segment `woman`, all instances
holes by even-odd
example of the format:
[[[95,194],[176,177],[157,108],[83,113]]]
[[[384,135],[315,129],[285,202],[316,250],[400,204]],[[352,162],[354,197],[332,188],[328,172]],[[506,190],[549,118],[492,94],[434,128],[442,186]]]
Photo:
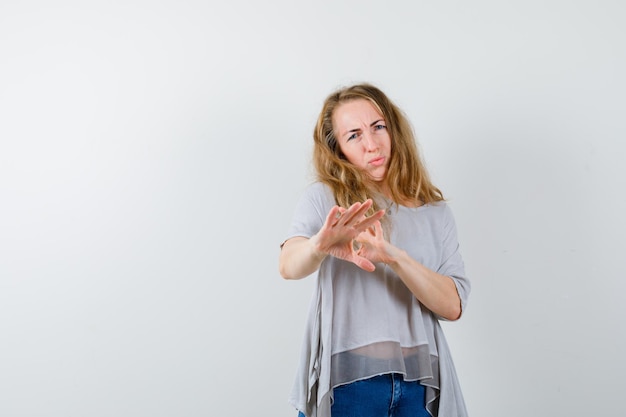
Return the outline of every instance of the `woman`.
[[[401,111],[381,90],[370,84],[358,84],[334,92],[325,101],[314,132],[314,161],[318,180],[307,188],[299,202],[286,240],[282,243],[279,264],[280,273],[286,279],[300,279],[316,272],[318,280],[310,311],[300,365],[290,402],[305,417],[323,416],[466,416],[466,410],[450,354],[438,320],[457,320],[464,310],[470,290],[459,248],[454,220],[440,190],[432,184],[419,155],[410,123]]]

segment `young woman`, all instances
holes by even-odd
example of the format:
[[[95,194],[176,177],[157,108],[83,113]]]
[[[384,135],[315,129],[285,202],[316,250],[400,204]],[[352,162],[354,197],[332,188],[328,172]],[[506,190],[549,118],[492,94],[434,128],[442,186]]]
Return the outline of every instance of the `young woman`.
[[[279,269],[285,279],[300,279],[316,273],[317,284],[309,315],[301,361],[290,401],[303,417],[377,416],[466,416],[466,410],[451,356],[438,320],[458,320],[465,308],[470,289],[459,250],[455,222],[440,190],[432,184],[418,152],[411,126],[404,114],[381,90],[370,84],[358,84],[333,92],[325,101],[314,132],[314,160],[318,180],[306,189],[297,206],[293,220],[280,254]]]

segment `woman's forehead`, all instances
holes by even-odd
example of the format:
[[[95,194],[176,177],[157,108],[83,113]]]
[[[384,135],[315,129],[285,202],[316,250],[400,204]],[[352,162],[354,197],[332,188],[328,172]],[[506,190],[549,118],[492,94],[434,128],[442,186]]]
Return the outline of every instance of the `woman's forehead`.
[[[368,125],[372,122],[381,119],[382,115],[378,109],[368,100],[364,99],[355,99],[342,103],[336,107],[333,113],[333,123],[337,128],[339,125],[350,124],[364,124]]]

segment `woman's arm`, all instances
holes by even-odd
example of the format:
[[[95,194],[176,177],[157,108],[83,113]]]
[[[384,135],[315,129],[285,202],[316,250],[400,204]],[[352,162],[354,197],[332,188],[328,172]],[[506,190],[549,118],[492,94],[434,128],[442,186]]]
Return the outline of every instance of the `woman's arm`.
[[[452,278],[433,271],[409,256],[406,252],[393,245],[384,239],[380,221],[360,235],[356,240],[362,245],[357,254],[368,258],[373,262],[382,262],[388,265],[401,279],[407,287],[420,302],[434,313],[447,320],[457,320],[461,315],[461,300]]]
[[[392,270],[399,276],[408,288],[420,302],[430,310],[441,317],[450,320],[456,320],[460,318],[461,314],[461,300],[456,288],[455,284],[451,277],[442,275],[429,269],[409,256],[405,251],[398,250],[397,254],[390,259],[387,263]]]
[[[282,277],[286,279],[301,279],[311,274],[316,271],[327,254],[316,250],[315,245],[310,238],[302,237],[293,237],[285,242],[282,246],[279,258],[279,271]]]

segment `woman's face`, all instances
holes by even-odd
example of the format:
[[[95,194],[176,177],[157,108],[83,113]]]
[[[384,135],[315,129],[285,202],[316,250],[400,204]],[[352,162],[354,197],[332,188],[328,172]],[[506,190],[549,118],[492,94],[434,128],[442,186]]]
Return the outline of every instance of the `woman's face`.
[[[378,182],[384,180],[386,172],[388,168],[391,149],[391,141],[384,118],[369,101],[364,99],[356,99],[341,104],[334,110],[332,119],[336,138],[341,150],[349,162],[366,172],[373,180]]]

